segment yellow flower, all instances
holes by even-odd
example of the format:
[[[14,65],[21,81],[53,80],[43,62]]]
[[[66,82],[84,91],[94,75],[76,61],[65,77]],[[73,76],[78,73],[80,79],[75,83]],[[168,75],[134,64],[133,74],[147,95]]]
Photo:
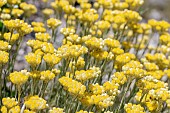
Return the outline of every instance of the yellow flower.
[[[29,53],[29,54],[25,56],[26,61],[30,64],[31,67],[36,68],[41,62],[41,56],[34,53]]]
[[[47,20],[47,24],[49,28],[55,29],[56,28],[63,23],[59,20],[54,18],[51,18]]]
[[[137,104],[127,103],[129,104],[125,104],[124,108],[126,112],[127,113],[145,113],[144,110],[144,109],[140,104],[136,105]]]
[[[69,36],[70,34],[74,34],[75,33],[75,29],[71,28],[61,28],[60,32],[65,36]]]
[[[84,25],[92,24],[93,23],[98,19],[99,15],[98,15],[96,10],[94,9],[88,9],[84,12],[80,10],[79,12],[78,10],[76,14],[75,14],[78,19],[82,22],[83,22]]]
[[[21,109],[20,110],[20,106],[16,106],[12,108],[9,110],[9,113],[20,113]]]
[[[167,106],[169,109],[170,107],[170,99],[168,99],[166,100]]]
[[[31,23],[33,27],[44,27],[44,23],[40,22],[33,22]]]
[[[40,73],[42,72],[38,71],[33,71],[31,72],[30,73],[30,77],[34,78],[37,79],[35,78],[40,78],[41,77]]]
[[[45,16],[49,16],[53,14],[55,12],[51,9],[46,8],[46,10],[45,8],[42,12]]]
[[[3,21],[3,23],[10,31],[19,29],[22,25],[24,22],[23,20],[16,19],[14,20],[7,20]]]
[[[36,113],[36,112],[28,110],[24,110],[24,113]]]
[[[1,12],[0,18],[3,20],[7,20],[11,19],[11,15],[10,14],[2,13]]]
[[[30,17],[31,15],[36,13],[37,11],[37,9],[35,5],[31,4],[27,4],[26,2],[22,2],[20,5],[20,7],[23,11],[24,9],[24,14],[25,16]]]
[[[52,67],[57,64],[61,61],[61,58],[57,57],[56,54],[52,54],[48,53],[44,55],[43,58],[47,64],[47,65]]]
[[[101,49],[99,50],[103,49],[104,45],[104,43],[103,39],[94,37],[91,38],[85,42],[85,43],[88,48],[95,49]]]
[[[110,96],[105,93],[104,94],[98,95],[93,95],[87,94],[82,97],[80,101],[84,104],[89,106],[94,105],[95,105],[101,109],[104,108],[108,108],[108,107],[113,105],[113,101],[115,97],[114,96]]]
[[[149,111],[155,111],[157,108],[159,104],[158,101],[148,101],[150,102],[146,102],[146,105]]]
[[[46,29],[43,27],[35,27],[33,28],[35,33],[41,32],[42,33],[46,32]]]
[[[60,73],[60,70],[54,69],[52,69],[52,73],[54,73],[56,75]]]
[[[41,75],[40,78],[42,80],[46,82],[47,82],[55,78],[55,74],[52,72],[48,70],[47,71],[43,71],[39,74]]]
[[[117,40],[112,39],[108,38],[104,40],[104,43],[107,47],[112,48],[119,48],[121,46],[119,41]]]
[[[3,8],[2,12],[6,14],[10,14],[11,10],[8,8]]]
[[[62,45],[59,49],[58,47],[57,54],[58,56],[62,58],[76,58],[77,56],[77,58],[82,55],[88,52],[88,50],[85,46],[77,45],[72,45],[70,46],[66,44],[67,45]]]
[[[36,33],[35,35],[36,39],[44,42],[46,42],[52,37],[47,33]]]
[[[84,67],[85,63],[84,58],[83,57],[79,57],[75,66],[79,69]]]
[[[147,77],[148,76],[151,76],[159,80],[164,76],[164,72],[161,70],[158,70],[154,71],[146,72]],[[168,70],[165,70],[165,74],[166,72]]]
[[[1,7],[7,3],[7,0],[0,0],[0,7]]]
[[[76,95],[82,96],[85,92],[86,88],[87,87],[83,85],[79,82],[68,77],[62,76],[64,77],[59,78],[59,82],[67,89],[65,90],[68,90],[71,94]]]
[[[116,68],[121,69],[123,65],[131,61],[132,60],[133,60],[137,57],[133,54],[129,53],[126,53],[116,56],[116,66],[119,66]]]
[[[0,64],[6,64],[8,62],[9,58],[9,53],[8,53],[4,51],[0,51]]]
[[[148,76],[144,77],[137,82],[137,85],[139,88],[140,89],[143,91],[148,91],[152,89],[155,89],[166,88],[168,84],[159,80],[158,80],[155,78],[151,76]]]
[[[138,8],[143,5],[144,1],[145,0],[125,0],[125,2],[129,4],[130,9],[134,10]]]
[[[11,14],[15,17],[19,17],[25,12],[23,10],[19,9],[12,9],[12,10]]]
[[[138,61],[132,60],[126,64],[122,67],[123,72],[124,71],[128,70],[132,68],[138,68],[142,69],[143,67],[143,65]]]
[[[108,52],[106,51],[99,50],[95,50],[90,53],[95,59],[99,60],[103,60],[107,58],[108,56]]]
[[[7,0],[8,4],[14,5],[21,2],[21,0]]]
[[[114,4],[119,0],[106,0],[108,1],[104,0],[98,0],[98,3],[103,7],[106,9],[110,9],[113,8],[113,4]]]
[[[170,34],[165,34],[167,35],[162,35],[159,37],[161,45],[162,44],[163,44],[167,45],[170,41]]]
[[[1,41],[0,39],[0,51],[6,51],[12,48],[11,47],[8,43],[9,42]]]
[[[103,86],[101,86],[97,83],[95,84],[90,84],[89,86],[89,90],[95,95],[99,95],[103,94],[105,90]]]
[[[18,72],[14,71],[16,72],[10,73],[9,78],[12,83],[20,86],[21,85],[23,85],[26,81],[27,83],[27,81],[29,77],[29,73],[24,73],[24,71]]]
[[[19,38],[19,34],[18,33],[14,34],[13,33],[11,38],[11,33],[10,32],[8,33],[4,33],[4,39],[10,43],[10,44],[14,44]]]
[[[76,8],[71,5],[66,5],[63,7],[63,11],[67,14],[69,15],[70,14],[74,14],[76,12]]]
[[[127,82],[127,79],[124,73],[122,72],[115,72],[112,76],[112,81],[113,83],[117,83],[121,85],[122,85]]]
[[[19,32],[21,36],[23,36],[32,32],[33,30],[33,28],[31,27],[32,26],[26,23],[23,23],[21,27],[18,31]]]
[[[168,31],[169,27],[170,29],[170,24],[168,22],[164,21],[159,21],[152,19],[148,21],[148,24],[152,26],[152,29],[157,31],[160,32],[158,31],[164,32]]]
[[[38,97],[40,96],[34,95],[36,96],[32,96],[28,98],[29,99],[24,102],[24,103],[26,107],[27,108],[32,109],[30,110],[34,111],[42,110],[48,107],[47,103],[46,105],[46,100],[43,100],[45,99]]]
[[[38,40],[28,40],[27,43],[27,45],[31,47],[33,50],[34,51],[35,51],[42,48],[43,42],[42,42]]]
[[[1,107],[1,112],[4,113],[8,113],[7,110],[8,109],[4,106]]]
[[[94,23],[96,24],[94,25],[97,25],[98,29],[102,31],[102,32],[107,31],[110,27],[111,26],[109,22],[107,21],[99,21]]]
[[[45,53],[50,53],[52,54],[57,51],[55,49],[53,45],[53,44],[45,42],[43,42],[41,46],[42,47],[41,50]]]
[[[119,86],[119,84],[115,82],[114,83],[112,79],[112,82],[108,81],[103,84],[103,86],[106,93],[107,91],[107,94],[111,96],[115,96],[119,93],[121,92],[118,90]]]
[[[67,41],[69,41],[74,44],[79,44],[81,41],[81,37],[77,36],[79,35],[74,34],[70,34],[70,35],[66,37]]]
[[[80,5],[81,9],[84,10],[90,9],[92,5],[90,3],[82,2]]]
[[[113,54],[118,55],[125,53],[124,52],[124,50],[119,48],[115,48],[111,50]]]
[[[65,113],[64,110],[65,109],[53,107],[53,109],[49,110],[49,113]]]
[[[9,98],[4,98],[2,99],[2,103],[6,108],[10,109],[18,104],[18,102],[14,99],[16,98],[11,98],[7,97]]]

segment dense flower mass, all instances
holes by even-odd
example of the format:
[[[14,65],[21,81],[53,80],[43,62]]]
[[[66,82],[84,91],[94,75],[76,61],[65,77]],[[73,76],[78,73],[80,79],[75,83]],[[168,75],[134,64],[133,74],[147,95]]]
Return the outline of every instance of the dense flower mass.
[[[0,111],[3,113],[170,113],[170,69],[170,36],[169,31],[170,25],[167,21],[154,19],[146,20],[142,19],[144,0],[26,0],[0,0],[0,101]]]

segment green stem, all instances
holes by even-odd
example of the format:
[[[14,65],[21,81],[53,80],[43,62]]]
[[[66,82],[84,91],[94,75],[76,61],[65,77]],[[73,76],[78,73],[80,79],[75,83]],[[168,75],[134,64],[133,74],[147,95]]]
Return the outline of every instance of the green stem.
[[[21,93],[21,86],[18,85],[17,87],[18,93],[18,102],[20,106]]]
[[[119,113],[122,107],[125,100],[126,94],[128,91],[131,84],[130,80],[127,84],[127,85],[126,89],[122,98],[119,106],[118,109],[117,113]]]

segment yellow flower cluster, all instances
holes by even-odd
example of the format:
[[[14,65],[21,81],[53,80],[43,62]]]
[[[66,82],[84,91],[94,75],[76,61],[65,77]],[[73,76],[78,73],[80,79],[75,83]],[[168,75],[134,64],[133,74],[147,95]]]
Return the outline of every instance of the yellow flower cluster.
[[[88,94],[82,97],[80,101],[84,104],[88,106],[95,105],[99,107],[100,108],[106,108],[113,105],[113,103],[114,97],[112,96],[110,96],[104,93],[105,94],[97,95],[92,95]]]
[[[47,20],[47,24],[49,28],[54,29],[58,27],[60,25],[61,25],[62,22],[61,21],[54,18],[51,18]]]
[[[42,110],[48,107],[47,103],[46,105],[46,100],[45,100],[42,98],[36,95],[34,96],[28,97],[26,101],[24,103],[26,107],[27,108],[32,110],[33,111],[37,111]]]
[[[12,33],[16,30],[19,34],[19,35],[23,36],[32,32],[32,29],[30,25],[26,23],[25,24],[23,20],[16,19],[14,20],[6,20],[3,22],[4,24]],[[15,38],[17,38],[17,35],[13,37],[11,38],[17,39]],[[11,37],[11,35],[10,36],[10,38],[6,38],[9,39],[10,39]],[[9,34],[7,35],[8,36],[9,36]]]
[[[15,8],[17,9],[12,9],[12,10],[11,14],[15,17],[19,17],[25,12],[23,10],[19,9]]]
[[[112,77],[112,81],[113,83],[117,83],[121,85],[122,85],[127,82],[127,78],[123,72],[117,72],[113,74]]]
[[[127,103],[129,104],[125,104],[124,108],[126,112],[127,113],[137,113],[135,112],[140,113],[145,113],[144,110],[144,108],[140,105],[133,104],[131,103]]]
[[[48,70],[46,71],[42,71],[40,74],[41,78],[40,76],[40,79],[46,82],[50,81],[50,80],[54,79],[55,75],[54,73]]]
[[[86,53],[87,53],[88,49],[84,46],[78,45],[72,45],[70,46],[66,44],[67,45],[62,45],[62,46],[58,48],[57,53],[58,56],[62,58],[77,58],[82,55]]]
[[[90,38],[89,40],[85,41],[86,46],[90,49],[101,49],[99,50],[103,49],[104,45],[104,43],[103,39],[94,37]]]
[[[1,112],[4,113],[9,113],[7,112],[12,113],[20,113],[21,109],[20,110],[20,106],[18,106],[18,102],[14,99],[16,98],[12,98],[6,97],[8,98],[3,98],[2,101],[3,106],[1,106]]]
[[[69,36],[70,34],[74,34],[75,33],[75,29],[71,28],[63,28],[59,31],[65,36]]]
[[[6,51],[10,49],[11,49],[11,47],[8,42],[2,41],[0,41],[0,51]]]
[[[124,54],[117,55],[115,60],[116,62],[115,61],[116,65],[115,63],[115,68],[121,70],[123,65],[124,65],[132,60],[133,60],[137,57],[133,54],[129,53],[122,53]]]
[[[0,7],[1,7],[7,3],[7,0],[1,0],[0,3]]]
[[[101,86],[97,83],[95,84],[90,84],[89,86],[89,90],[95,95],[100,95],[104,93],[105,91],[103,86]]]
[[[50,110],[49,113],[65,113],[64,110],[65,109],[53,107],[54,108]]]
[[[16,98],[11,98],[7,97],[9,98],[3,98],[2,101],[3,105],[7,108],[10,109],[18,104],[18,102],[14,99]]]
[[[36,68],[38,65],[39,67],[39,65],[41,62],[41,56],[37,54],[33,53],[29,53],[29,54],[25,56],[26,61],[29,63],[32,68]]]
[[[18,72],[16,71],[10,74],[9,77],[10,81],[14,84],[20,86],[27,82],[27,81],[29,77],[29,72],[24,72],[27,70],[22,70],[24,71]]]
[[[28,17],[29,17],[37,12],[37,9],[35,5],[31,4],[27,4],[26,2],[22,2],[20,5],[20,8],[24,11],[24,15]]]
[[[84,92],[85,94],[86,88],[86,87],[79,82],[72,79],[73,78],[66,77],[62,76],[64,77],[59,78],[59,82],[65,87],[65,89],[73,95],[83,96]]]
[[[140,90],[138,92],[135,97],[137,100],[142,102],[147,106],[148,110],[154,112],[152,111],[156,111],[162,109],[162,106],[163,102],[167,102],[168,105],[170,103],[167,101],[170,97],[170,90],[169,92],[167,85],[168,87],[168,84],[154,78],[155,77],[149,76],[147,76],[142,79],[138,81],[137,86],[138,86]]]
[[[10,43],[11,45],[15,43],[19,38],[19,34],[18,33],[14,34],[12,34],[9,32],[10,33],[5,33],[4,35],[4,39]]]
[[[60,62],[61,58],[57,57],[57,55],[56,54],[52,54],[48,53],[44,55],[43,58],[45,62],[46,62],[48,66],[52,67]]]
[[[0,85],[0,97],[2,97],[2,104],[0,103],[2,113],[35,113],[39,112],[60,113],[68,113],[72,112],[79,113],[101,113],[124,113],[141,113],[150,112],[155,113],[166,112],[170,107],[170,92],[169,88],[170,84],[170,56],[170,35],[168,32],[170,27],[169,23],[163,20],[159,21],[152,19],[146,23],[142,22],[140,7],[144,4],[144,0],[97,0],[93,2],[89,0],[54,0],[53,2],[49,0],[43,0],[39,8],[43,8],[40,14],[36,14],[38,10],[39,6],[36,1],[32,0],[35,4],[29,4],[20,0],[0,0],[0,18],[2,22],[2,30],[0,34],[0,71],[1,77],[0,81],[4,81]],[[32,39],[27,40],[27,44],[32,50],[24,58],[29,65],[28,70],[15,71],[22,56],[21,54],[25,48],[21,50],[23,38],[28,34]],[[159,42],[152,47],[154,33],[158,33],[157,38]],[[4,98],[4,97],[16,95],[18,102],[13,98]],[[63,38],[60,46],[60,38]],[[30,19],[34,13],[35,17]],[[9,79],[12,84],[7,83]],[[41,16],[33,21],[37,16]],[[31,21],[31,25],[27,24]]]
[[[89,80],[89,79],[97,78],[100,75],[101,71],[97,69],[97,67],[94,67],[90,69],[85,71],[85,70],[80,70],[80,71],[77,71],[75,72],[75,77],[78,80],[83,82]],[[96,69],[95,68],[96,68]],[[97,69],[97,70],[96,69]]]
[[[37,113],[33,111],[31,111],[26,109],[25,111],[24,109],[24,113]]]
[[[46,16],[48,17],[49,16],[55,13],[54,12],[52,9],[47,8],[43,10],[42,13]]]
[[[167,22],[163,20],[164,21],[159,21],[152,19],[148,21],[148,24],[151,25],[152,29],[157,31],[160,32],[164,32],[168,31],[169,27],[170,29],[170,24]]]
[[[46,42],[51,38],[49,34],[47,33],[36,33],[35,36],[37,40],[41,41]]]
[[[79,21],[85,25],[86,26],[90,25],[96,21],[99,17],[99,15],[98,15],[96,10],[94,9],[88,9],[84,12],[80,10],[81,11],[79,11],[75,14]]]
[[[112,39],[108,38],[104,40],[104,44],[109,48],[113,48],[111,49],[115,48],[119,48],[121,46],[119,41],[117,40]]]
[[[70,35],[66,37],[67,43],[70,42],[72,44],[80,44],[81,42],[81,37],[77,36],[79,35],[74,34],[70,34]]]
[[[169,67],[170,62],[169,61],[163,53],[157,53],[153,55],[150,54],[146,54],[145,58],[146,56],[146,61],[144,62],[148,62],[148,61],[152,63],[152,62],[156,64],[158,67],[158,69],[164,70],[165,69],[168,67]],[[150,68],[152,67],[147,67]]]

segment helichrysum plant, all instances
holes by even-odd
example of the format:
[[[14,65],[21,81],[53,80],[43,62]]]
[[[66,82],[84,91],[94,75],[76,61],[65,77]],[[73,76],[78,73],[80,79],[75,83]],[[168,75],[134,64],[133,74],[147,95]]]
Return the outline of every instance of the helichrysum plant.
[[[151,19],[144,23],[143,21],[142,14],[144,0],[96,0],[94,3],[89,0],[28,0],[24,2],[23,0],[0,0],[0,30],[1,28],[0,37],[0,109],[2,113],[166,113],[170,112],[170,48],[170,36],[169,32],[170,25],[167,21]],[[20,70],[17,69],[20,49],[24,49],[23,45],[27,46],[30,51],[25,51],[23,59],[24,67]]]

